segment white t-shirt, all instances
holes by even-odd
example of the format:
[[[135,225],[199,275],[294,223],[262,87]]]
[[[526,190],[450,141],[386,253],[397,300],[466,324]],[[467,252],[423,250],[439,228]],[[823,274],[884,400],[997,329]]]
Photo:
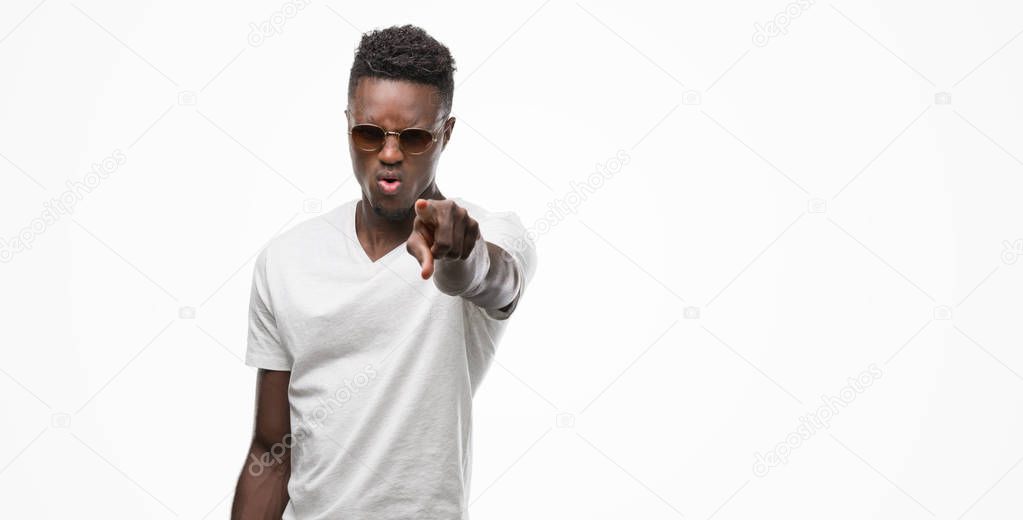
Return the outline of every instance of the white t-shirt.
[[[467,519],[472,449],[472,398],[488,368],[508,322],[535,270],[536,250],[515,212],[491,212],[462,199],[452,198],[479,222],[481,237],[509,252],[521,274],[515,306],[509,311],[485,310],[466,299],[439,292],[432,278],[423,281],[419,264],[403,243],[372,263],[355,235],[356,199],[304,222],[270,241],[256,259],[251,292],[246,365],[291,372],[289,393],[292,436],[284,443],[291,448],[290,500],[283,519]]]

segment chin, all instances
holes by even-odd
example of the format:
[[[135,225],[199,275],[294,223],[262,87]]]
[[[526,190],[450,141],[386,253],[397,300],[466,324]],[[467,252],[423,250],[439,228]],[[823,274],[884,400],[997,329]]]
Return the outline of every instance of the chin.
[[[382,205],[376,201],[372,201],[372,209],[375,214],[387,220],[394,221],[403,221],[414,217],[415,212],[414,205],[394,207],[390,205]]]

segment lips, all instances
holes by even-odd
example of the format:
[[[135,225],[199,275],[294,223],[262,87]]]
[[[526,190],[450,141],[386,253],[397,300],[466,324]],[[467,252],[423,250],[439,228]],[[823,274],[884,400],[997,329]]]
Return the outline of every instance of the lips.
[[[401,177],[395,174],[386,173],[377,175],[377,183],[381,190],[385,194],[392,194],[397,193],[401,186]]]

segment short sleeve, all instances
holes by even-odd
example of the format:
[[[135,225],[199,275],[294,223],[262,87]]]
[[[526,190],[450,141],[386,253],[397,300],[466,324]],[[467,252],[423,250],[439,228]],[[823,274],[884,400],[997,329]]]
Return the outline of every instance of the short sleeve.
[[[245,365],[266,369],[290,371],[292,366],[292,357],[282,342],[275,313],[272,306],[271,293],[268,283],[269,256],[267,247],[257,257],[253,271],[248,317],[248,332]]]
[[[485,313],[490,317],[497,320],[504,320],[511,316],[521,299],[527,286],[533,278],[536,268],[536,248],[534,242],[516,214],[512,212],[494,212],[479,222],[480,232],[485,240],[500,247],[515,267],[516,273],[516,296],[508,310],[504,311],[497,309],[485,309]]]

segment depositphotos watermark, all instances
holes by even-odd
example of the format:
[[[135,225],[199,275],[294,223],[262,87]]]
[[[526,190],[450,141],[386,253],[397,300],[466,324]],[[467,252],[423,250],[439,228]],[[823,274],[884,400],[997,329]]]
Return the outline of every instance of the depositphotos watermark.
[[[758,47],[765,47],[771,39],[788,33],[788,27],[792,20],[799,17],[811,7],[815,2],[815,0],[797,0],[790,3],[780,12],[775,15],[773,19],[761,24],[757,22],[754,23],[755,31],[752,37],[752,43]]]
[[[249,25],[251,30],[248,36],[248,43],[253,47],[258,47],[264,43],[266,39],[281,34],[287,21],[297,16],[298,12],[306,8],[310,4],[311,0],[291,0],[283,4],[279,10],[271,14],[269,18],[259,23],[251,22]]]
[[[253,476],[258,477],[267,469],[283,461],[288,450],[296,446],[322,425],[327,418],[342,408],[357,395],[377,377],[377,372],[372,364],[368,364],[358,373],[350,379],[346,378],[338,388],[326,398],[320,396],[318,405],[302,417],[300,424],[293,433],[286,434],[282,440],[275,444],[258,458],[250,452],[249,456],[251,461],[247,467],[247,471]]]
[[[813,412],[800,417],[800,425],[791,432],[771,450],[763,454],[759,452],[755,454],[755,461],[753,467],[753,473],[759,477],[766,476],[772,468],[786,464],[793,450],[797,449],[807,440],[814,436],[818,431],[829,428],[831,420],[850,404],[863,392],[883,376],[882,370],[873,363],[855,377],[848,378],[848,385],[844,387],[835,395],[821,397],[823,404]]]
[[[1002,242],[1003,248],[1001,256],[1003,263],[1010,265],[1016,263],[1021,255],[1023,257],[1023,238],[1019,238],[1011,242],[1006,240]]]
[[[18,254],[32,249],[35,240],[51,226],[58,222],[62,215],[72,215],[76,205],[126,162],[127,158],[121,150],[117,149],[110,155],[97,163],[93,163],[90,170],[78,181],[66,181],[67,189],[58,196],[43,203],[44,209],[13,237],[9,239],[0,236],[0,263],[8,263]]]
[[[513,248],[521,252],[525,250],[529,245],[528,241],[535,242],[541,236],[547,233],[565,219],[568,214],[575,214],[580,205],[586,200],[587,196],[601,189],[605,183],[621,171],[631,160],[630,154],[623,150],[618,150],[616,154],[603,162],[595,164],[595,170],[588,175],[582,184],[573,180],[569,182],[571,190],[547,203],[548,210],[530,226],[526,230],[524,237],[520,237],[512,244]]]

